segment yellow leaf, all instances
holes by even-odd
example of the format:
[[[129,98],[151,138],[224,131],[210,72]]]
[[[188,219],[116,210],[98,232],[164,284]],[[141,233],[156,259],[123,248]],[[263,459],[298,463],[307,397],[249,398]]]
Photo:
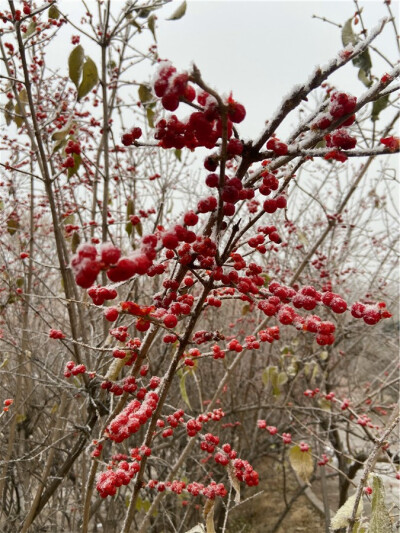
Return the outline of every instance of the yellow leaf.
[[[310,450],[303,452],[297,444],[290,449],[289,454],[289,460],[292,467],[298,476],[304,481],[308,484],[314,469],[312,456]]]

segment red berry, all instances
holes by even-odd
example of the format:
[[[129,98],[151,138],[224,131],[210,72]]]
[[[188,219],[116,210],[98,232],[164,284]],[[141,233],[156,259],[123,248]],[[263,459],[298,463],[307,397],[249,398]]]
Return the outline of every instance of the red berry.
[[[104,313],[106,320],[113,322],[118,319],[119,314],[118,309],[114,307],[109,307],[111,308],[106,309]]]
[[[177,318],[175,315],[171,314],[168,314],[164,316],[163,321],[164,325],[168,328],[174,328],[177,324]]]
[[[197,214],[192,211],[188,211],[190,212],[185,213],[184,218],[184,224],[188,226],[193,226],[197,224],[199,218]]]
[[[274,213],[277,209],[278,208],[277,201],[276,199],[268,199],[264,202],[263,207],[264,211],[271,214]]]

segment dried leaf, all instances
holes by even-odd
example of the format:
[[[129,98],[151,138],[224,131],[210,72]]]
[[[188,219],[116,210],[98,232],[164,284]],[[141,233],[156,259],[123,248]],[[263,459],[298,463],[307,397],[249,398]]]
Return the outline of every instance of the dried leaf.
[[[176,10],[172,15],[171,17],[166,20],[177,20],[183,17],[186,11],[187,5],[187,4],[186,0],[176,9]]]
[[[214,523],[214,512],[215,500],[208,499],[205,504],[203,510],[203,514],[205,519],[206,525],[206,533],[216,533]]]
[[[7,230],[10,235],[14,235],[19,228],[20,230],[20,225],[18,220],[16,219],[8,219],[7,222]]]
[[[206,533],[204,526],[202,524],[198,524],[189,530],[184,533]]]
[[[231,462],[229,462],[227,468],[228,475],[230,482],[232,486],[235,491],[235,497],[234,499],[235,503],[240,503],[240,483],[235,474],[235,472],[233,466]]]
[[[312,456],[310,450],[303,452],[297,444],[290,449],[289,454],[289,460],[292,467],[301,480],[305,481],[309,485],[309,480],[312,474],[314,469]]]
[[[155,23],[156,19],[155,15],[152,15],[148,17],[148,26],[152,34],[155,41],[157,41],[155,29]]]
[[[356,498],[356,494],[352,495],[339,509],[331,521],[331,526],[333,530],[335,530],[347,527],[349,519],[351,518]],[[357,511],[356,517],[360,517],[363,507],[363,503],[361,498],[359,504]]]
[[[343,26],[341,38],[342,36],[342,42],[345,47],[349,44],[351,44],[355,45],[357,42],[357,38],[353,31],[352,26],[352,18],[349,18]]]
[[[9,126],[12,121],[13,117],[14,106],[12,102],[12,100],[9,100],[5,106],[5,109],[4,114],[7,126]]]

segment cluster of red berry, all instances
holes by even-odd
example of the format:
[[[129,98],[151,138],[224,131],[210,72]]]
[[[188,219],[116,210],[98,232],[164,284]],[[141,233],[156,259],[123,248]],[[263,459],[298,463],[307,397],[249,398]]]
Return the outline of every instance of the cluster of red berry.
[[[157,393],[153,391],[146,392],[146,394],[142,403],[136,399],[130,402],[123,410],[123,411],[112,420],[105,430],[105,434],[109,439],[119,443],[125,440],[132,434],[137,432],[147,421],[152,415],[158,403],[158,397]]]
[[[66,337],[66,336],[61,330],[51,329],[50,329],[49,333],[49,337],[52,339],[62,339]]]
[[[95,246],[88,244],[81,244],[78,248],[76,253],[71,260],[71,266],[75,275],[76,283],[83,288],[88,288],[92,286],[101,270],[105,270],[109,279],[114,282],[118,282],[125,281],[137,274],[141,275],[146,274],[151,266],[156,253],[155,248],[158,239],[152,235],[150,235],[143,238],[140,249],[135,251],[128,257],[121,257],[121,250],[109,243],[103,244],[98,252]]]
[[[69,378],[72,376],[76,376],[79,374],[84,374],[86,371],[86,366],[83,364],[76,365],[76,363],[72,361],[70,361],[66,363],[66,364],[64,372],[64,377]]]

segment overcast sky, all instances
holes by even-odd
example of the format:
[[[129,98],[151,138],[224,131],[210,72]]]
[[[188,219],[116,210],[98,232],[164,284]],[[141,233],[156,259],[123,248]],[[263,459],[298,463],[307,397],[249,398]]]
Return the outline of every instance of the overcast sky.
[[[344,24],[356,11],[354,2],[349,0],[322,1],[188,0],[186,14],[179,20],[167,21],[183,0],[174,0],[157,12],[157,43],[160,57],[168,59],[180,70],[189,70],[193,61],[199,67],[206,82],[220,92],[227,94],[232,90],[234,98],[244,104],[247,110],[247,117],[238,130],[242,138],[255,138],[262,129],[264,123],[278,107],[282,99],[294,85],[306,81],[317,65],[324,65],[342,49],[340,28],[317,19],[313,15],[326,18],[338,24]],[[357,78],[357,69],[350,63],[329,79],[338,88],[359,96],[366,89]],[[363,21],[368,30],[389,13],[383,1],[360,1],[359,5],[363,10]],[[58,43],[53,49],[51,54],[54,67],[64,71],[71,49],[70,36],[78,32],[68,26],[61,29],[66,46],[60,48]],[[393,27],[388,23],[383,33],[374,43],[394,64],[398,59]],[[60,8],[79,24],[83,8],[80,0],[59,0]],[[137,83],[151,78],[155,69],[148,64],[135,68],[133,75]],[[374,73],[379,77],[390,67],[371,49]],[[99,49],[83,36],[81,40],[86,52],[99,63]],[[152,44],[152,35],[148,31],[135,38],[136,45],[143,50]],[[125,0],[112,0],[112,9],[116,14],[125,4]],[[284,138],[289,132],[290,121],[283,125],[277,133]],[[391,8],[397,17],[399,2],[392,1]],[[136,88],[132,93],[137,98]]]
[[[205,80],[220,92],[233,91],[233,95],[246,106],[248,116],[240,128],[241,135],[254,137],[259,133],[265,120],[274,112],[283,97],[296,84],[306,81],[316,65],[328,62],[342,48],[340,28],[312,17],[317,15],[342,24],[353,15],[356,9],[353,1],[280,1],[188,0],[186,15],[178,21],[165,21],[182,2],[178,0],[168,5],[158,13],[158,27],[157,32],[160,57],[170,59],[179,69],[188,69],[193,60],[200,69]],[[357,70],[350,64],[332,77],[332,82],[339,88],[359,95],[366,89],[357,78]],[[358,2],[363,9],[363,19],[366,27],[371,28],[388,13],[383,1]],[[376,46],[393,61],[397,59],[393,28],[389,25],[376,41]],[[389,66],[371,50],[373,62],[377,76],[384,72]],[[392,10],[397,16],[399,3],[392,2]]]

